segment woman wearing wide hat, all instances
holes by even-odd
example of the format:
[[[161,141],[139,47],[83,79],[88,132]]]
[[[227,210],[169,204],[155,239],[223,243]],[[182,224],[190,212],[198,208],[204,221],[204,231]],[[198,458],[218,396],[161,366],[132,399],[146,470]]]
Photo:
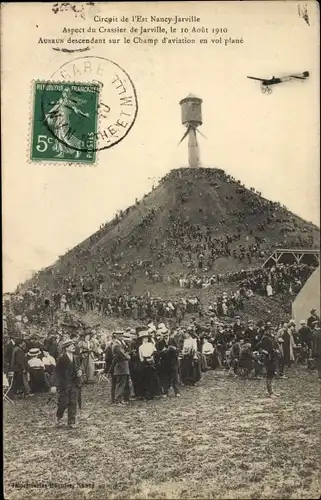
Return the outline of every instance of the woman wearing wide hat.
[[[139,347],[139,357],[141,364],[141,380],[142,384],[143,394],[146,399],[152,399],[156,396],[161,395],[161,390],[159,381],[155,365],[155,361],[154,357],[156,350],[155,345],[150,339],[150,332],[146,331],[141,331],[138,336],[142,343]]]

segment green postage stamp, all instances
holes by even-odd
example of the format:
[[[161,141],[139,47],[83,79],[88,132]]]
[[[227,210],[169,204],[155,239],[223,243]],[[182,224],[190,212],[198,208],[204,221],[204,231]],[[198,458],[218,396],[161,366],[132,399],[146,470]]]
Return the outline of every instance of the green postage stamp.
[[[88,83],[36,81],[33,88],[34,100],[31,145],[31,161],[72,162],[91,164],[95,162],[97,149],[96,144],[98,135],[98,113],[100,86],[96,83]]]

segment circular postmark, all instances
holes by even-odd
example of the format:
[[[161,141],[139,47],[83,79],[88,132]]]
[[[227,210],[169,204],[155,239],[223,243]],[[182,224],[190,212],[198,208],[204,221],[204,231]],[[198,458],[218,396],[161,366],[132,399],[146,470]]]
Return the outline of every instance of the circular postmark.
[[[138,110],[136,90],[130,77],[124,69],[114,62],[105,58],[93,56],[87,56],[74,59],[64,64],[51,75],[50,81],[44,82],[42,97],[42,120],[58,145],[57,150],[70,150],[80,153],[86,153],[90,151],[100,151],[114,146],[123,140],[129,133],[135,122]]]

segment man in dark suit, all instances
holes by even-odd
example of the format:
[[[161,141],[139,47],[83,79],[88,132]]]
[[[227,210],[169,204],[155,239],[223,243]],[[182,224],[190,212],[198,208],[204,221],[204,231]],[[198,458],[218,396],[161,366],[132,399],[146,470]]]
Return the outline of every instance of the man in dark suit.
[[[301,345],[309,349],[311,348],[312,334],[311,328],[308,327],[307,324],[306,320],[301,320],[300,323],[300,328],[298,331],[298,335]]]
[[[77,401],[79,401],[79,393],[81,389],[83,370],[80,363],[80,358],[75,353],[75,343],[70,339],[63,342],[61,346],[63,352],[58,358],[56,365],[56,371],[58,395],[57,414],[56,412],[57,422],[56,420],[57,426],[61,425],[63,416],[66,409],[68,409],[68,424],[69,428],[74,428],[76,425],[76,421]]]
[[[258,337],[258,333],[257,330],[254,325],[254,323],[252,320],[248,320],[248,325],[244,333],[244,342],[246,343],[250,343],[252,348],[257,344],[258,340],[257,335]]]
[[[313,330],[312,335],[312,353],[316,361],[316,365],[318,373],[318,377],[321,382],[321,331],[319,327],[317,327]]]
[[[307,321],[307,326],[311,329],[313,328],[313,324],[317,321],[320,321],[320,319],[317,314],[315,309],[313,309],[310,311],[310,315]]]
[[[234,336],[236,339],[238,341],[242,339],[244,335],[244,325],[241,323],[240,316],[237,316],[235,317],[236,321],[233,325],[233,332]]]
[[[12,339],[14,338],[9,338],[4,347],[4,366],[5,372],[7,375],[10,370],[12,359],[12,355],[15,345],[15,341]]]
[[[26,356],[24,351],[25,343],[23,339],[20,338],[15,340],[15,345],[12,351],[12,357],[10,365],[10,375],[12,374],[13,378],[12,382],[11,387],[8,393],[8,397],[12,399],[15,394],[22,389],[25,397],[30,394],[30,390],[28,381],[27,376],[28,366]]]
[[[279,396],[279,394],[275,393],[272,386],[272,381],[275,375],[278,360],[279,356],[279,352],[277,343],[273,335],[270,325],[267,324],[267,327],[261,339],[255,348],[255,351],[261,350],[264,355],[264,363],[266,371],[266,385],[268,393],[270,397],[275,396]]]
[[[113,361],[112,363],[111,372],[115,377],[116,386],[115,387],[115,404],[124,404],[129,401],[129,374],[130,376],[129,364],[130,356],[127,352],[126,344],[123,342],[122,337],[124,332],[115,332],[115,339],[112,346]]]
[[[54,332],[49,332],[45,340],[44,341],[44,346],[47,352],[56,360],[57,360],[59,355],[58,344],[57,338],[59,338],[59,336],[58,335],[53,333]]]
[[[165,326],[157,331],[162,335],[160,339],[156,344],[157,353],[156,357],[157,369],[159,378],[163,391],[163,396],[168,396],[169,387],[172,386],[176,397],[180,397],[178,377],[178,370],[179,366],[178,357],[179,348],[174,338],[169,336],[169,331]]]
[[[112,347],[116,337],[115,332],[114,334],[113,332],[111,341],[107,347],[105,353],[105,373],[110,376],[111,380],[111,402],[115,404],[116,377],[113,373],[113,352]]]

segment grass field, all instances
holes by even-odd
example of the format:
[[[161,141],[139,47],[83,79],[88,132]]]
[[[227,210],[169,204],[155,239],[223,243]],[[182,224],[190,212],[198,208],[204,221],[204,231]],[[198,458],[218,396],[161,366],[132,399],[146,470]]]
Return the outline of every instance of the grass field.
[[[58,429],[54,427],[55,400],[45,395],[4,404],[5,499],[79,499],[217,498],[222,499],[235,498],[270,499],[321,498],[321,452],[320,385],[315,374],[308,374],[304,368],[293,368],[288,372],[289,378],[275,383],[280,399],[266,398],[264,380],[248,381],[229,379],[223,371],[206,373],[196,387],[182,388],[181,399],[171,397],[150,402],[133,402],[127,407],[112,407],[109,402],[109,386],[107,382],[83,388],[84,407],[80,419],[80,426],[77,430]],[[45,489],[39,486],[51,483],[51,488]]]

